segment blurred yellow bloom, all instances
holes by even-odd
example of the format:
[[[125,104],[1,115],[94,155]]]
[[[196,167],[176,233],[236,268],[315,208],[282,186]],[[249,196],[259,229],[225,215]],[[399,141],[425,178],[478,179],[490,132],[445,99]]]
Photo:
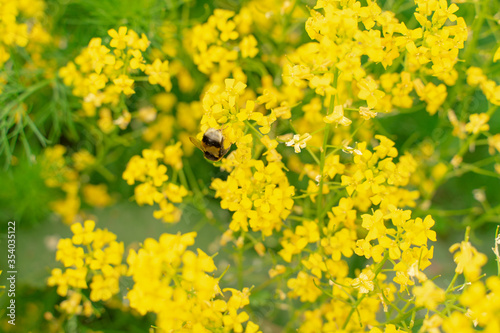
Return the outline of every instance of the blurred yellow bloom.
[[[465,125],[465,130],[469,133],[478,134],[476,133],[487,131],[489,130],[489,127],[488,122],[490,118],[488,114],[484,113],[480,113],[482,114],[471,114],[469,117],[470,122]]]
[[[110,205],[113,201],[108,193],[106,184],[99,184],[95,185],[91,184],[87,184],[83,186],[83,193],[84,199],[89,205],[97,207],[105,207]]]
[[[253,35],[249,35],[249,36],[244,37],[241,41],[239,45],[241,54],[243,58],[254,58],[260,50],[257,47],[257,41]]]
[[[362,273],[360,273],[358,277],[352,280],[351,284],[354,288],[359,289],[359,293],[362,294],[366,294],[374,290],[374,284],[373,280],[375,277],[375,275],[373,271],[369,269],[365,269]]]
[[[423,306],[430,310],[435,310],[437,306],[443,302],[446,299],[444,290],[438,287],[430,280],[426,280],[421,286],[417,286],[413,288],[413,293],[416,297],[415,304],[417,306]]]
[[[463,273],[467,281],[473,281],[477,280],[480,275],[481,271],[481,267],[486,264],[487,260],[487,256],[479,252],[474,248],[470,242],[464,242],[453,244],[449,249],[451,253],[457,251],[454,255],[454,260],[457,265],[455,272],[459,274]]]
[[[72,156],[73,163],[75,168],[76,169],[80,171],[84,170],[92,166],[95,162],[95,158],[91,153],[84,149],[82,149],[77,152],[75,152]]]

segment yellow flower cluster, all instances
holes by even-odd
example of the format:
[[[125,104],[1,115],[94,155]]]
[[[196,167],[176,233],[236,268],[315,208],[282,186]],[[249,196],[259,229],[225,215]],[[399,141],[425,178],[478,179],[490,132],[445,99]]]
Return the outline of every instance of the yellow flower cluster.
[[[231,153],[222,163],[222,168],[231,172],[225,181],[219,178],[212,180],[211,187],[216,190],[215,197],[221,198],[221,208],[234,212],[229,228],[233,231],[248,231],[250,226],[251,231],[260,231],[265,236],[270,236],[275,231],[281,230],[284,221],[289,215],[293,206],[293,196],[296,189],[290,185],[283,169],[284,165],[281,161],[281,156],[275,149],[278,144],[276,140],[272,140],[267,136],[263,136],[260,141],[267,149],[266,155],[267,159],[267,165],[264,161],[252,159],[252,150],[253,140],[251,135],[247,134],[239,139],[237,143],[238,149]]]
[[[500,86],[477,67],[469,67],[470,49],[465,53],[466,80],[472,92],[479,86],[491,108],[469,112],[467,103],[459,99],[465,79],[458,61],[469,32],[464,19],[456,16],[458,6],[445,0],[416,0],[409,27],[398,19],[411,13],[385,11],[374,1],[319,0],[309,8],[298,1],[250,0],[237,12],[216,8],[204,23],[191,22],[186,5],[187,28],[165,21],[154,41],[158,48],[150,51],[152,64],[143,59],[150,40],[125,27],[108,30],[110,41],[94,37],[77,58],[59,71],[59,75],[82,101],[83,116],[98,117],[99,135],[114,132],[108,145],[121,145],[129,138],[114,129],[126,129],[135,116],[144,127],[130,126],[130,134],[152,144],[129,161],[121,177],[134,188],[135,203],[158,207],[153,216],[168,223],[178,223],[188,202],[222,230],[221,246],[234,239],[239,286],[243,286],[245,250],[255,249],[260,263],[273,263],[268,275],[277,285],[278,302],[288,300],[292,327],[301,332],[439,332],[474,332],[474,325],[491,332],[498,331],[500,280],[493,277],[481,283],[481,270],[488,260],[466,240],[449,248],[456,265],[455,276],[446,290],[424,272],[434,257],[435,219],[425,213],[437,188],[450,176],[461,174],[460,164],[467,150],[484,144],[492,155],[500,153],[500,134],[489,133],[496,127],[495,111],[500,102]],[[143,315],[153,313],[160,332],[259,332],[259,328],[242,309],[249,304],[250,289],[221,289],[213,258],[201,250],[188,250],[195,242],[196,232],[147,238],[139,248],[128,252],[128,274],[134,282],[126,297],[131,308]],[[71,226],[75,236],[59,242],[57,257],[67,269],[54,269],[49,282],[68,298],[60,307],[70,314],[91,314],[91,301],[107,300],[119,291],[117,283],[125,268],[121,263],[123,247],[111,233],[95,228],[92,220]],[[85,184],[79,175],[96,168],[101,161],[85,150],[75,152],[67,163],[63,145],[46,149],[42,162],[47,185],[64,190],[67,199],[53,203],[53,208],[70,224],[80,209],[80,192],[91,206],[107,206],[111,201],[104,185]],[[220,149],[230,153],[216,163],[227,175],[210,180],[221,208],[232,213],[229,224],[220,226],[203,198],[207,193],[184,157],[194,150],[189,137],[195,134],[200,141],[209,129],[221,130],[224,144]],[[397,113],[418,112],[418,119],[450,120],[449,134],[460,138],[458,152],[452,161],[427,138],[416,145],[412,140],[421,138],[417,127],[415,136],[398,137],[384,126],[398,126]],[[162,92],[145,91],[150,101],[129,112],[138,83],[162,86]],[[305,22],[306,42],[295,31],[296,22]],[[470,170],[486,176],[498,176],[476,165],[470,165]],[[89,300],[76,288],[87,289],[91,277]],[[396,149],[405,138],[410,149]],[[462,286],[454,286],[461,273],[465,281]],[[425,317],[416,324],[415,318],[425,311]],[[494,209],[479,199],[485,211]],[[451,151],[456,143],[445,142]],[[473,209],[463,213],[474,217]],[[487,161],[497,163],[496,155]],[[500,48],[493,60],[500,59]],[[451,294],[464,290],[460,297]]]
[[[193,60],[201,72],[209,75],[212,82],[220,83],[231,75],[241,81],[246,82],[246,77],[238,63],[238,58],[252,58],[256,56],[259,51],[257,41],[251,33],[252,18],[244,13],[235,15],[232,11],[220,9],[216,9],[211,17],[209,17],[206,23],[195,25],[188,33],[184,43],[185,48],[192,54]]]
[[[99,116],[98,125],[103,132],[108,133],[112,131],[116,125],[122,129],[126,128],[131,120],[131,115],[122,102],[124,98],[136,93],[133,87],[135,81],[132,75],[142,71],[147,75],[149,83],[153,85],[157,84],[169,91],[171,87],[168,61],[155,60],[152,64],[147,64],[143,56],[150,43],[145,34],[139,35],[134,31],[123,26],[117,30],[113,29],[107,31],[110,37],[109,48],[103,44],[102,38],[93,38],[88,45],[76,58],[74,62],[70,62],[64,67],[59,70],[59,76],[63,79],[65,84],[73,87],[73,95],[82,98],[83,116],[94,117],[99,110]]]
[[[232,288],[224,289],[224,292],[230,291],[232,295],[226,301],[219,285],[219,280],[209,274],[215,271],[216,267],[212,258],[199,249],[195,252],[186,249],[195,243],[196,232],[180,235],[162,234],[158,241],[151,238],[146,239],[142,247],[137,251],[131,250],[127,258],[127,262],[129,266],[128,273],[134,279],[134,286],[126,296],[130,302],[130,307],[136,310],[143,315],[149,312],[157,314],[156,326],[163,332],[211,332],[214,327],[224,332],[237,332],[254,333],[261,332],[256,324],[248,320],[248,313],[239,310],[249,304],[249,288],[240,291]],[[246,329],[242,327],[246,321]]]
[[[283,220],[287,218],[291,211],[293,204],[294,187],[290,185],[280,162],[269,162],[266,166],[262,160],[250,160],[233,169],[226,180],[214,179],[212,186],[216,191],[215,196],[221,198],[221,207],[234,212],[229,228],[234,231],[249,231],[249,225],[252,231],[261,231],[264,236],[270,236],[274,230],[279,231],[283,224]]]
[[[2,11],[0,15],[0,31],[4,32],[0,38],[0,66],[3,66],[10,57],[10,54],[6,47],[19,46],[23,47],[27,45],[28,41],[28,28],[26,24],[20,23],[17,22],[17,17],[19,13],[18,3],[16,1],[2,0],[0,4]]]
[[[331,154],[325,160],[323,173],[332,179],[341,174],[342,186],[346,188],[348,196],[340,198],[338,205],[334,205],[328,213],[328,221],[323,228],[318,220],[303,220],[292,229],[285,229],[280,242],[283,249],[278,253],[284,261],[289,263],[298,256],[302,267],[296,276],[288,280],[289,298],[299,298],[303,302],[315,302],[325,294],[334,296],[334,300],[324,303],[319,309],[305,312],[301,331],[310,332],[326,331],[343,327],[355,331],[363,331],[365,326],[376,325],[377,321],[373,314],[382,304],[394,298],[396,287],[385,281],[387,277],[379,272],[388,260],[393,264],[394,282],[400,285],[400,293],[418,281],[424,282],[424,287],[417,287],[415,295],[426,294],[418,288],[430,287],[423,270],[430,265],[434,249],[427,247],[427,240],[436,241],[436,233],[430,229],[435,223],[431,217],[411,219],[411,211],[400,208],[414,205],[419,193],[406,190],[412,173],[416,168],[414,159],[409,155],[402,156],[397,163],[393,160],[399,155],[393,142],[383,136],[375,136],[381,142],[370,151],[365,142],[358,143],[357,147],[345,151],[354,155],[351,163],[339,163],[339,155]],[[374,260],[374,264],[357,273],[355,278],[348,277],[348,265],[345,259],[355,255]],[[363,315],[350,317],[350,307],[343,306],[352,296],[362,300],[356,308]],[[306,193],[312,200],[320,189],[313,181]],[[304,172],[313,179],[322,176],[309,164]],[[322,278],[326,278],[333,287],[327,292],[322,288]],[[271,270],[270,275],[283,274],[289,270]],[[371,213],[361,214],[361,226],[357,222],[358,212],[367,212],[371,208]],[[417,300],[430,301],[424,296],[418,296]],[[326,185],[322,194],[329,194],[329,189]]]
[[[488,79],[486,75],[483,73],[482,69],[477,67],[472,66],[467,69],[467,83],[474,87],[479,86],[487,99],[491,103],[495,105],[500,105],[500,86],[494,80]]]
[[[11,54],[16,54],[16,47],[22,47],[27,51],[31,59],[27,66],[43,68],[47,77],[52,75],[52,64],[42,58],[42,52],[46,46],[52,43],[53,39],[42,24],[46,3],[42,0],[36,0],[32,1],[22,0],[0,0],[0,70],[0,93],[2,93],[4,84],[7,83],[8,75],[4,75],[4,70],[8,71],[9,66],[5,66],[6,62],[11,58]]]
[[[47,38],[47,34],[43,29],[38,20],[43,13],[45,6],[44,1],[40,0],[31,1],[21,0],[12,1],[10,0],[1,0],[0,3],[0,27],[1,34],[0,39],[0,66],[1,68],[10,57],[9,49],[17,46],[26,47],[29,41],[36,43],[41,41]],[[20,22],[21,17],[28,19],[26,22]],[[28,25],[34,25],[31,27]],[[50,41],[50,36],[48,38]]]
[[[357,147],[353,152],[353,163],[350,167],[345,169],[344,173],[341,177],[342,185],[346,187],[347,193],[352,197],[356,207],[361,211],[367,211],[371,205],[379,205],[382,210],[386,212],[390,204],[399,207],[415,207],[415,201],[419,195],[417,191],[410,191],[404,188],[409,182],[411,174],[416,170],[416,162],[412,156],[408,153],[400,157],[397,163],[393,161],[397,157],[398,152],[394,146],[394,142],[381,135],[376,135],[375,138],[380,140],[380,144],[374,148],[373,153],[366,148],[366,143],[358,143]],[[331,173],[329,167],[335,168],[333,172],[338,173],[338,163],[331,166],[327,164],[326,173]]]
[[[241,107],[244,101],[244,96],[246,85],[233,79],[226,79],[224,87],[214,83],[208,90],[202,100],[204,113],[201,119],[201,132],[198,139],[210,128],[218,129],[221,128],[225,139],[224,144],[224,149],[226,149],[244,135],[245,121],[251,119],[258,115],[262,125],[266,124],[269,125],[273,120],[269,120],[260,113],[254,113],[255,103],[253,100],[246,100],[245,108]]]
[[[60,239],[57,248],[56,259],[64,265],[65,270],[54,268],[48,281],[48,286],[57,286],[57,293],[62,296],[69,296],[68,300],[60,307],[69,314],[83,314],[90,315],[88,310],[83,312],[85,308],[89,308],[88,299],[93,302],[106,301],[119,292],[119,278],[126,273],[126,266],[122,264],[124,249],[123,243],[115,241],[117,236],[105,229],[95,229],[95,221],[87,220],[84,224],[76,223],[71,226],[73,234],[72,238]],[[90,293],[88,297],[82,294],[81,289],[89,289],[90,281]],[[79,304],[82,299],[86,299],[83,307]]]
[[[448,5],[446,1],[431,0],[433,1],[416,1],[417,7],[415,16],[421,27],[409,30],[404,23],[397,20],[393,13],[383,11],[375,2],[369,1],[366,7],[355,1],[342,2],[318,1],[306,23],[306,31],[315,42],[307,43],[299,47],[294,54],[288,57],[290,61],[285,65],[283,77],[285,83],[303,87],[308,86],[321,96],[338,94],[341,104],[356,97],[358,102],[365,101],[368,108],[391,112],[393,106],[407,108],[412,107],[413,99],[409,94],[414,90],[419,97],[427,103],[427,111],[433,115],[446,99],[446,87],[443,83],[437,86],[431,82],[424,84],[419,77],[433,76],[443,81],[448,85],[454,85],[458,75],[454,67],[457,61],[458,50],[462,48],[468,34],[464,20],[453,14],[459,7],[455,4]],[[377,78],[370,75],[366,69],[381,63],[384,69],[397,63],[405,58],[404,72],[396,73],[386,73]],[[332,87],[336,69],[340,73],[336,86]],[[362,66],[362,57],[367,57],[368,61]],[[445,24],[447,20],[458,23],[454,25]],[[357,85],[350,87],[353,80]]]
[[[476,332],[475,327],[484,328],[484,331],[489,331],[493,332],[500,329],[500,278],[497,276],[491,276],[485,282],[479,281],[475,282],[465,290],[459,299],[460,304],[466,307],[468,312],[464,313],[455,310],[443,323],[443,328],[445,332]]]
[[[41,161],[41,174],[45,181],[46,186],[53,188],[60,188],[65,194],[65,198],[52,201],[50,204],[53,211],[62,217],[64,223],[70,224],[76,221],[79,216],[81,207],[81,197],[83,197],[84,201],[91,206],[96,207],[102,207],[109,206],[113,201],[108,193],[106,184],[89,184],[87,180],[82,180],[81,174],[87,172],[93,168],[96,162],[95,157],[86,150],[83,149],[72,154],[71,161],[67,161],[66,157],[67,149],[61,145],[55,145],[45,149]]]
[[[182,153],[177,146],[170,146],[165,148],[164,153],[159,151],[146,149],[142,153],[142,157],[137,155],[132,157],[123,173],[123,178],[130,185],[134,185],[136,181],[141,183],[134,188],[136,202],[140,205],[146,204],[151,206],[157,203],[160,209],[154,212],[154,217],[168,223],[175,223],[179,221],[181,216],[181,210],[174,205],[174,203],[181,203],[183,199],[188,193],[184,186],[168,182],[167,167],[157,161],[164,158],[165,163],[172,165],[176,169],[182,166]]]

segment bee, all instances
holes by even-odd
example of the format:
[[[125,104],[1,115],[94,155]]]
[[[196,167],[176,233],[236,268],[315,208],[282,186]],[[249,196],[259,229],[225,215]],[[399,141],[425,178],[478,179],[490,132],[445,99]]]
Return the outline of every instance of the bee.
[[[223,157],[229,150],[230,147],[224,150],[224,137],[221,129],[209,128],[204,134],[201,141],[193,137],[190,137],[191,142],[197,147],[204,153],[204,157],[209,160],[215,162],[220,161]]]

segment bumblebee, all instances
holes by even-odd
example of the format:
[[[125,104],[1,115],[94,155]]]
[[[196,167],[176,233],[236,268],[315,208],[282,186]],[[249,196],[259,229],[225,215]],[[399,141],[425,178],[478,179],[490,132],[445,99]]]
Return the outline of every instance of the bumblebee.
[[[190,136],[190,141],[204,153],[204,157],[209,160],[215,162],[220,161],[223,157],[229,150],[230,147],[224,150],[224,137],[221,129],[210,128],[204,133],[202,141]]]

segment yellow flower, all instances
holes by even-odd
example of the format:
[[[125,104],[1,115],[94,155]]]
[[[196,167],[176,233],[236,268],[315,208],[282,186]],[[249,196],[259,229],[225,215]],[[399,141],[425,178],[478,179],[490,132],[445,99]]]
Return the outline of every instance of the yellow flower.
[[[361,294],[365,294],[370,292],[374,290],[374,283],[373,281],[375,277],[375,273],[370,269],[366,269],[361,273],[359,274],[358,278],[353,279],[351,282],[351,286],[357,289],[359,289],[359,293]]]
[[[165,148],[163,152],[164,158],[163,160],[165,164],[167,164],[171,166],[176,170],[178,170],[182,169],[183,165],[182,160],[183,152],[181,148],[181,142],[178,142],[174,145],[170,145],[166,147]]]
[[[315,286],[319,283],[316,278],[313,277],[302,271],[300,271],[296,278],[292,278],[288,280],[287,285],[290,289],[289,296],[293,298],[297,298],[300,297],[300,302],[314,302],[322,293],[320,289]]]
[[[110,46],[117,49],[122,50],[126,48],[129,42],[130,38],[127,34],[127,27],[123,26],[118,28],[118,33],[115,29],[111,29],[108,31],[108,35],[113,38],[112,39],[110,43]]]
[[[326,264],[325,263],[321,255],[317,253],[314,253],[309,256],[307,260],[302,260],[301,262],[304,266],[306,268],[310,270],[312,274],[319,278],[323,277],[322,276],[322,272],[327,270]]]
[[[149,205],[153,205],[156,200],[160,194],[155,186],[154,186],[149,182],[145,182],[147,183],[140,184],[135,187],[134,192],[134,198],[138,205],[142,205],[145,204]]]
[[[242,292],[230,288],[232,295],[228,302],[216,298],[217,294],[222,294],[217,279],[208,273],[213,272],[216,268],[211,257],[199,249],[197,253],[187,250],[188,246],[193,245],[196,233],[192,232],[184,235],[179,234],[175,235],[163,234],[158,241],[150,238],[146,239],[139,251],[131,250],[127,258],[129,266],[129,272],[135,283],[126,296],[130,302],[130,306],[143,315],[150,311],[157,314],[157,325],[160,330],[178,330],[188,327],[200,332],[205,331],[209,328],[218,327],[228,330],[243,331],[242,323],[248,320],[248,315],[244,312],[237,312],[241,308],[249,303],[249,289],[245,288]]]
[[[492,156],[495,152],[495,150],[500,153],[500,134],[496,134],[488,138],[489,152]]]
[[[65,267],[72,267],[70,266],[82,267],[84,264],[84,253],[83,248],[73,246],[72,239],[61,239],[58,244],[57,249],[56,256],[56,260],[61,261]]]
[[[61,269],[57,268],[53,268],[51,272],[51,276],[48,278],[47,285],[50,286],[58,286],[57,291],[57,293],[61,296],[66,296],[68,292],[68,285],[66,277],[63,273]]]
[[[50,208],[56,213],[62,217],[64,223],[69,224],[73,223],[80,209],[81,202],[77,194],[72,194],[68,193],[65,199],[59,200],[54,201],[50,202]]]
[[[86,150],[82,149],[77,152],[75,152],[72,156],[73,164],[75,168],[76,169],[80,171],[88,168],[92,166],[95,162],[95,157]]]
[[[428,314],[425,318],[422,326],[420,330],[419,329],[419,333],[426,333],[424,332],[433,333],[439,333],[441,332],[439,328],[440,328],[443,322],[443,318],[441,318],[438,314],[434,314],[429,319]]]
[[[104,184],[92,185],[94,184],[88,184],[83,186],[83,193],[85,201],[89,204],[96,207],[104,207],[108,206],[112,203],[112,199],[109,195],[107,191],[107,186]]]
[[[355,234],[353,231],[346,228],[343,228],[332,236],[328,236],[321,238],[321,245],[327,255],[331,255],[331,258],[335,261],[341,260],[342,255],[348,258],[353,255],[353,250],[355,246]]]
[[[377,116],[377,112],[374,112],[369,109],[371,108],[365,107],[360,107],[359,110],[360,115],[363,119],[368,120]]]
[[[178,203],[182,202],[182,198],[186,196],[189,192],[181,185],[177,185],[170,183],[168,183],[166,190],[163,192],[165,195],[171,202]]]
[[[467,315],[458,311],[454,311],[451,315],[446,317],[443,322],[442,328],[445,333],[453,333],[457,332],[466,333],[472,333],[477,331],[472,327],[472,320],[466,316]]]
[[[269,276],[271,279],[277,276],[286,272],[286,267],[283,265],[276,265],[275,268],[271,268],[269,271]]]
[[[356,84],[360,90],[358,94],[359,98],[367,101],[368,108],[375,108],[380,100],[386,95],[383,91],[377,89],[378,87],[377,83],[370,77],[367,77]]]
[[[150,106],[145,106],[147,107],[143,107],[137,112],[139,113],[139,117],[142,121],[146,123],[150,123],[154,121],[156,119],[157,115],[157,111],[154,107]]]
[[[484,113],[480,113],[482,114],[471,114],[469,117],[470,122],[465,125],[465,129],[468,133],[472,133],[475,134],[489,130],[489,127],[488,122],[490,118],[488,114]]]
[[[420,79],[416,79],[414,82],[416,91],[421,100],[425,101],[427,104],[426,110],[428,111],[430,115],[434,115],[447,98],[447,90],[445,85],[441,84],[437,86],[430,82],[424,86]]]
[[[132,157],[128,163],[125,171],[122,176],[124,180],[126,180],[128,185],[133,185],[137,181],[145,181],[145,178],[147,170],[147,165],[145,160],[138,155]]]
[[[345,165],[343,165],[340,161],[340,156],[336,154],[329,154],[325,160],[324,169],[324,173],[326,174],[332,179],[338,174],[343,174],[345,169]]]
[[[58,250],[56,254],[56,260],[61,261],[65,267],[75,267],[73,268],[67,268],[64,273],[59,269],[53,269],[51,276],[47,282],[49,286],[58,286],[57,293],[63,296],[74,292],[68,288],[82,289],[87,289],[88,277],[93,276],[92,282],[90,285],[91,290],[90,297],[91,301],[107,300],[119,292],[119,285],[118,281],[119,277],[125,273],[123,264],[121,265],[124,249],[124,245],[115,241],[116,236],[106,230],[98,229],[94,230],[95,222],[91,220],[86,220],[83,226],[78,223],[72,225],[71,229],[74,234],[72,238],[65,239],[61,239],[58,244]],[[80,295],[80,290],[76,292]],[[87,308],[86,313],[90,312]]]
[[[446,298],[444,290],[438,287],[430,280],[426,280],[421,286],[417,286],[413,288],[413,293],[416,298],[415,302],[415,306],[423,306],[430,310],[435,310]]]
[[[71,225],[71,229],[74,235],[71,240],[75,245],[88,245],[93,241],[95,222],[91,220],[85,220],[83,227],[81,223],[76,223]]]
[[[242,39],[239,45],[241,54],[243,58],[254,58],[260,50],[257,47],[257,41],[253,35],[248,35]]]
[[[156,59],[151,65],[145,65],[145,72],[148,76],[148,80],[150,84],[158,84],[165,88],[167,92],[171,90],[172,86],[170,79],[169,66],[169,62],[166,60],[162,62],[160,59]]]
[[[464,242],[453,244],[449,249],[451,253],[452,253],[459,249],[459,251],[454,254],[454,260],[457,265],[455,272],[459,274],[464,274],[465,278],[469,281],[475,281],[479,276],[481,272],[481,267],[486,264],[487,260],[487,256],[479,252],[474,248],[470,242]]]
[[[94,302],[100,301],[100,300],[104,301],[108,300],[115,294],[119,293],[119,283],[118,279],[113,277],[109,278],[104,278],[103,275],[94,275],[94,276],[90,285],[91,291],[90,296],[90,300]]]
[[[129,78],[127,75],[121,75],[117,78],[113,80],[113,82],[116,88],[118,93],[123,92],[126,96],[131,95],[135,93],[136,92],[132,89],[133,83],[134,85],[134,80]]]
[[[293,146],[294,148],[295,153],[300,153],[302,149],[306,148],[307,141],[308,141],[313,137],[308,133],[302,134],[304,135],[295,134],[292,139],[287,142],[286,143],[287,146]]]
[[[77,315],[82,313],[82,304],[81,306],[82,294],[80,293],[71,291],[69,294],[67,299],[62,302],[61,302],[60,306],[61,310],[68,314],[75,314]]]
[[[120,129],[125,130],[128,126],[132,118],[132,115],[126,110],[124,110],[120,116],[121,117],[119,117],[113,121],[113,124],[117,125]]]
[[[99,119],[97,122],[98,127],[105,133],[110,133],[115,127],[112,116],[111,111],[109,108],[101,108],[99,112]]]
[[[162,219],[164,222],[169,223],[178,223],[181,217],[181,211],[171,203],[166,200],[162,200],[160,201],[159,202],[159,208],[161,209],[153,212],[153,216],[157,219]]]

